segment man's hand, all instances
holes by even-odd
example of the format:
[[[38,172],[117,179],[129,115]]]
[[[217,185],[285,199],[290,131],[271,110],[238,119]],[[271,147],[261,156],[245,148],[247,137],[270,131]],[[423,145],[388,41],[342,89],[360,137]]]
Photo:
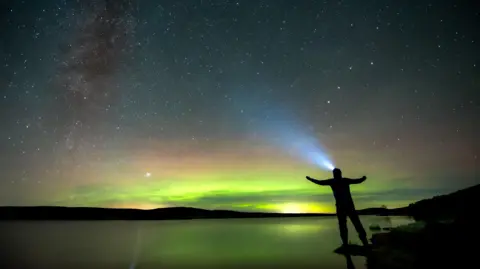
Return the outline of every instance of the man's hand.
[[[312,178],[308,176],[306,176],[307,181],[308,180],[311,180]]]
[[[366,180],[367,178],[368,177],[364,176],[363,175],[362,180]]]

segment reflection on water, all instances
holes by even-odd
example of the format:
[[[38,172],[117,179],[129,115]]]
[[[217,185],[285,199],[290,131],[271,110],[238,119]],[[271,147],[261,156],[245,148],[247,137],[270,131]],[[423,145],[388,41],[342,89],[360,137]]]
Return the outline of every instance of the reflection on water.
[[[15,263],[17,268],[62,268],[68,265],[69,269],[82,268],[186,268],[190,267],[227,268],[252,266],[258,268],[346,268],[350,258],[333,253],[340,243],[336,219],[331,217],[321,218],[199,220],[179,221],[129,221],[55,222],[8,222],[0,223],[0,229],[5,236],[0,242],[0,250],[7,250],[10,255],[10,264]],[[355,256],[350,259],[357,269],[365,268],[365,258]],[[378,217],[369,216],[362,218],[365,228],[377,221]],[[405,218],[391,218],[393,226],[412,222]],[[354,244],[359,242],[353,228],[349,222],[350,239]]]
[[[356,268],[353,261],[351,256],[349,255],[344,255],[346,262],[346,268],[349,269],[354,269]],[[363,265],[362,267],[364,267]]]

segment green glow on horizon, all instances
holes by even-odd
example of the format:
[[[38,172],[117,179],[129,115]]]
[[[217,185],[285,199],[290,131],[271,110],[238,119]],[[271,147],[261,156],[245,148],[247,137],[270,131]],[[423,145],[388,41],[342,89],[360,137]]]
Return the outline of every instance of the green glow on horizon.
[[[175,184],[156,175],[155,171],[150,172],[152,176],[146,177],[139,175],[134,181],[135,185],[127,181],[123,183],[97,184],[93,183],[76,186],[64,194],[56,196],[52,204],[75,206],[123,207],[148,209],[153,208],[175,206],[186,206],[210,209],[229,209],[243,211],[257,211],[295,213],[329,213],[334,212],[334,201],[329,187],[321,187],[307,181],[304,177],[308,173],[291,169],[285,169],[273,172],[265,170],[250,171],[224,171],[193,175],[186,173],[178,173]],[[375,190],[375,179],[369,179],[364,186],[360,185],[352,187],[353,195],[360,195],[366,191]],[[317,201],[316,196],[322,196],[321,200]],[[329,173],[323,173],[326,179]]]
[[[120,166],[114,164],[117,156],[106,157],[102,162],[90,162],[86,159],[83,164],[89,164],[89,169],[77,169],[70,172],[71,179],[59,180],[54,192],[37,199],[34,203],[41,204],[75,206],[149,208],[184,206],[211,209],[226,209],[246,211],[330,213],[335,211],[335,203],[330,188],[316,185],[306,180],[305,175],[320,179],[330,178],[331,174],[274,150],[256,145],[238,143],[219,147],[222,151],[209,150],[201,153],[197,149],[184,150],[189,153],[179,156],[175,155],[176,145],[163,146],[153,145],[134,154],[117,152],[118,155],[127,154],[130,159]],[[406,189],[418,186],[418,182],[404,180],[417,176],[402,167],[395,167],[385,164],[382,156],[365,156],[369,163],[358,163],[359,155],[350,151],[340,152],[334,158],[345,162],[339,163],[346,177],[368,176],[367,182],[350,187],[358,209],[362,208],[385,205],[389,207],[404,206],[417,200],[417,196],[406,197],[389,194],[379,195],[383,192],[398,189]]]

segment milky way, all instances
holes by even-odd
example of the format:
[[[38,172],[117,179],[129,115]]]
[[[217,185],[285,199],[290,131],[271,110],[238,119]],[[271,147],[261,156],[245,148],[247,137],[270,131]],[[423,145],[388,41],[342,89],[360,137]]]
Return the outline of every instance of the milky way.
[[[65,127],[60,134],[64,136],[66,149],[74,153],[88,137],[86,136],[95,132],[96,124],[106,120],[106,113],[109,109],[113,109],[118,102],[120,95],[112,80],[112,75],[121,68],[121,65],[126,63],[125,59],[132,50],[132,42],[134,31],[134,19],[131,14],[132,6],[126,1],[116,1],[103,0],[97,1],[80,2],[79,13],[74,15],[77,23],[73,28],[74,34],[72,38],[73,42],[66,44],[62,50],[61,61],[56,79],[56,89],[62,106],[58,113],[59,119],[57,123],[60,127]]]

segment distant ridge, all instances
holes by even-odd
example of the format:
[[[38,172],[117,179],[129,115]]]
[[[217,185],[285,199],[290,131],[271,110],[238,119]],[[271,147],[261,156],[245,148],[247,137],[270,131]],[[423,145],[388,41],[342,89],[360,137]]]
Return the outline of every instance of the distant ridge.
[[[297,214],[254,212],[244,212],[229,210],[211,210],[187,207],[176,207],[152,209],[148,210],[137,209],[80,207],[44,206],[18,207],[10,206],[0,207],[0,220],[171,220],[194,219],[217,219],[240,218],[270,218],[303,217],[335,216],[335,214],[311,213],[301,213]],[[464,214],[470,214],[475,211],[477,201],[480,196],[480,184],[445,195],[438,196],[413,203],[406,207],[393,209],[379,208],[369,208],[356,211],[361,215],[385,215],[412,216],[417,219],[440,218],[438,217],[449,218]]]
[[[230,210],[210,210],[187,207],[176,207],[152,209],[147,210],[139,209],[107,208],[85,207],[42,206],[20,207],[9,206],[5,207],[0,207],[0,220],[171,220],[194,219],[217,219],[240,218],[264,218],[307,217],[336,216],[332,213],[290,213],[243,212]],[[385,213],[385,208],[370,208],[369,209],[359,210],[359,214],[366,215],[377,215]]]
[[[273,213],[251,212],[243,212],[227,210],[210,210],[186,207],[179,207],[161,208],[145,210],[140,209],[107,208],[85,207],[40,206],[33,206],[31,207],[0,207],[0,220],[171,220],[194,219],[215,219],[238,218],[255,218],[278,217],[294,217],[317,216],[334,216],[334,214],[295,214]]]
[[[480,199],[480,184],[459,190],[449,194],[436,196],[429,199],[425,199],[411,204],[405,208],[409,215],[419,220],[438,219],[454,219],[460,217],[470,217],[476,215],[478,211],[478,203]]]

